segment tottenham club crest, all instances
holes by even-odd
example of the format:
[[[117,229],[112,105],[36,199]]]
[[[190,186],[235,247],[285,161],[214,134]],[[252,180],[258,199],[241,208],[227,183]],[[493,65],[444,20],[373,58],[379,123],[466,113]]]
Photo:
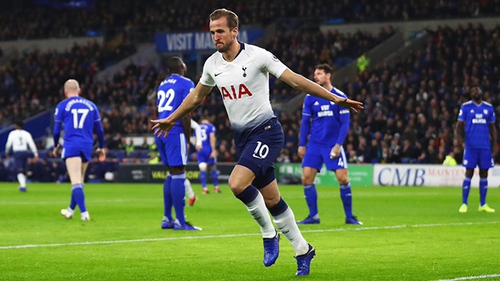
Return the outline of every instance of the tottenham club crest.
[[[242,67],[243,73],[243,77],[246,77],[247,76],[246,71],[247,67],[243,66]]]

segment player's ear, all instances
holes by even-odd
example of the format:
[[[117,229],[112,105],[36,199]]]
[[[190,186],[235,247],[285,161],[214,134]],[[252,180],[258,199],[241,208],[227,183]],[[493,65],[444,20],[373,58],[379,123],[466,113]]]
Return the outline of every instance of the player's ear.
[[[238,34],[238,27],[234,27],[231,32],[233,36],[233,39],[236,39]]]

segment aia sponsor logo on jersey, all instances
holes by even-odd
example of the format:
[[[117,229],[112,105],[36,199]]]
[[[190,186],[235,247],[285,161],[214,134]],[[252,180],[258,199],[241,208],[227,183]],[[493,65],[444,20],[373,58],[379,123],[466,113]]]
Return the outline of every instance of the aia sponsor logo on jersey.
[[[234,85],[232,85],[228,88],[224,87],[221,87],[221,94],[224,101],[227,98],[231,100],[241,99],[244,95],[248,95],[249,98],[253,95],[250,91],[244,84],[239,84],[241,85],[237,86],[238,90]]]

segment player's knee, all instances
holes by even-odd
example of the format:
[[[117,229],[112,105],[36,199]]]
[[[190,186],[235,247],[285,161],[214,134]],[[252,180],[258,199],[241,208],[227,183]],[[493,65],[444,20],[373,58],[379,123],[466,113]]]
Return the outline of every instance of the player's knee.
[[[347,176],[341,176],[337,177],[337,179],[340,185],[344,185],[348,183],[349,181]]]
[[[314,183],[314,175],[309,174],[307,173],[303,173],[302,178],[302,184],[305,185],[309,185]]]
[[[488,170],[481,170],[480,168],[479,173],[480,178],[487,178],[488,176]]]
[[[207,167],[207,163],[203,162],[204,163],[200,163],[198,164],[200,171],[206,171]]]
[[[474,170],[472,169],[466,169],[465,176],[469,178],[472,178],[473,176]]]
[[[234,195],[237,195],[241,193],[246,187],[243,186],[239,180],[235,177],[230,177],[228,181],[228,184],[230,188]]]
[[[264,198],[265,203],[268,208],[271,207],[276,206],[279,202],[281,198],[280,196],[276,196],[278,197]]]

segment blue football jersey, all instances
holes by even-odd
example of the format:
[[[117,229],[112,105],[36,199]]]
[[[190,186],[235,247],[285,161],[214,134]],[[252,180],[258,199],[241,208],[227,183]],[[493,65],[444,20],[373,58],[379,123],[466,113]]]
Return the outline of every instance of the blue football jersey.
[[[309,145],[322,145],[333,146],[336,144],[342,144],[347,133],[349,126],[350,111],[346,108],[337,105],[333,102],[306,94],[302,112],[303,116],[310,116],[312,120],[309,136]],[[332,93],[344,98],[348,97],[341,91],[333,87],[331,91]]]
[[[494,109],[492,105],[484,101],[478,105],[472,101],[470,101],[463,104],[462,105],[459,113],[458,120],[465,122],[465,148],[482,148],[491,149],[490,132],[489,125],[496,120]]]
[[[177,74],[173,74],[161,82],[158,88],[157,94],[157,98],[158,118],[161,119],[169,117],[180,105],[186,97],[194,88],[194,83],[189,79],[181,76]],[[179,120],[170,131],[172,133],[183,133],[182,120]]]
[[[92,146],[94,142],[93,134],[95,122],[100,122],[100,115],[96,106],[93,102],[81,97],[70,97],[60,102],[56,108],[54,121],[62,123],[65,132],[64,137],[64,146],[66,147],[70,146],[83,147]]]
[[[210,135],[211,134],[215,134],[215,126],[209,123],[201,123],[200,126],[200,132],[201,136],[197,136],[195,137],[200,137],[202,142],[202,149],[205,150],[210,150],[211,152]]]

